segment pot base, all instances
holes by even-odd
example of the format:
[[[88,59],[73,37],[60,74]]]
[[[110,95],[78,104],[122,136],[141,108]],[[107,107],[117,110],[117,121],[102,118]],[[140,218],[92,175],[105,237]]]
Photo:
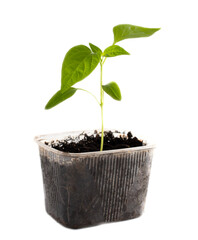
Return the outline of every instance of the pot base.
[[[128,221],[133,219],[138,218],[142,216],[142,214],[136,216],[130,217],[125,218],[127,219],[123,219],[115,221],[107,222],[103,221],[95,223],[91,223],[79,226],[80,225],[71,225],[67,223],[63,222],[59,219],[58,219],[54,216],[48,212],[47,211],[46,209],[47,214],[58,223],[64,227],[71,229],[77,230],[78,229],[86,228],[91,227],[95,227],[103,224],[114,223],[124,221]]]

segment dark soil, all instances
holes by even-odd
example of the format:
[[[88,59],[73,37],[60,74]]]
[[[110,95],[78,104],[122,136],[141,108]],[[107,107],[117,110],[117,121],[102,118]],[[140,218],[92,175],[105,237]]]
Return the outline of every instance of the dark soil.
[[[88,136],[88,135],[83,133],[81,134],[77,137],[78,141],[74,139],[68,138],[63,140],[59,140],[50,142],[45,142],[45,144],[50,146],[51,147],[64,152],[76,153],[89,152],[99,151],[100,149],[101,136],[95,131],[93,135]],[[108,132],[104,132],[104,143],[103,150],[108,150],[119,149],[135,147],[142,146],[144,145],[143,141],[139,140],[138,138],[134,137],[133,136],[131,132],[128,132],[127,135],[121,134],[116,134],[120,136],[114,136],[113,132],[109,131]]]

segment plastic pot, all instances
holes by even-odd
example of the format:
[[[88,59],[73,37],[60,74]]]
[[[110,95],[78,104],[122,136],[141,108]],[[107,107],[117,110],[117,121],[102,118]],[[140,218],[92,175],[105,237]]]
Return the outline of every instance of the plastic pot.
[[[78,136],[81,132],[70,132],[66,133],[37,136],[35,139],[39,146],[44,187],[46,212],[58,222],[67,227],[72,228],[79,228],[91,226],[106,222],[120,221],[139,217],[142,213],[144,208],[148,185],[153,151],[154,147],[148,144],[142,147],[138,147],[115,150],[81,153],[67,153],[59,151],[50,147],[44,143],[46,141],[62,139],[68,136]]]

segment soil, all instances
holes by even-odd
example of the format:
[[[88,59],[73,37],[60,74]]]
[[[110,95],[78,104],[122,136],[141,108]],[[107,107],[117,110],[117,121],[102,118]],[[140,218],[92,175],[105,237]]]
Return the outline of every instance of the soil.
[[[99,151],[100,149],[101,135],[96,131],[91,135],[84,134],[86,133],[82,133],[75,139],[70,138],[72,137],[68,137],[67,139],[48,142],[45,142],[45,144],[50,146],[51,147],[64,152],[77,153],[88,152],[92,152]],[[113,132],[109,131],[105,131],[104,134],[104,143],[103,150],[108,150],[119,149],[135,147],[142,146],[144,145],[143,141],[138,139],[137,137],[133,137],[132,133],[130,131],[126,134],[116,134],[119,136],[114,136]],[[116,133],[120,133],[117,130]]]

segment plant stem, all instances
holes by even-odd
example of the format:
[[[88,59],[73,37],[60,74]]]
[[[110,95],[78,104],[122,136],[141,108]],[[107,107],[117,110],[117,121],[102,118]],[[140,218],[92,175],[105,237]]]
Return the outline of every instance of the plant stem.
[[[90,92],[87,90],[81,88],[77,88],[77,90],[81,90],[86,92],[93,96],[96,100],[99,105],[100,105],[100,103],[95,95]]]
[[[104,131],[103,116],[103,112],[104,96],[104,91],[102,87],[102,82],[103,66],[104,62],[106,59],[102,62],[102,61],[101,59],[100,66],[100,99],[101,115],[101,120],[102,124],[101,129],[101,140],[100,151],[103,151],[104,137]]]

